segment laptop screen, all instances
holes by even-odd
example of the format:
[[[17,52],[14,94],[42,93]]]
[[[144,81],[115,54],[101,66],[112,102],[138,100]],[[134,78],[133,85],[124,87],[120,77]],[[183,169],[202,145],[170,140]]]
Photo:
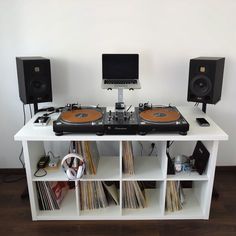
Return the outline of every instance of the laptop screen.
[[[102,54],[102,69],[103,79],[138,79],[139,75],[139,55],[137,54]]]

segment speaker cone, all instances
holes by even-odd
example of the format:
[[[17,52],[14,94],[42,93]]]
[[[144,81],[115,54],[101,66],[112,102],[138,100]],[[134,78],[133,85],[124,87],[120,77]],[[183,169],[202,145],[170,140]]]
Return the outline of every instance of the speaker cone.
[[[200,75],[195,77],[194,77],[191,82],[190,85],[191,92],[195,95],[199,97],[203,97],[209,94],[212,88],[212,84],[210,79],[206,76]]]
[[[50,95],[49,93],[50,85],[47,80],[46,78],[36,78],[30,82],[30,97],[29,97],[31,102],[40,102],[45,100],[49,100]]]
[[[47,91],[48,87],[48,83],[42,79],[38,80],[40,79],[35,79],[37,80],[33,80],[30,85],[31,91],[31,93],[35,95],[38,94],[45,93]]]

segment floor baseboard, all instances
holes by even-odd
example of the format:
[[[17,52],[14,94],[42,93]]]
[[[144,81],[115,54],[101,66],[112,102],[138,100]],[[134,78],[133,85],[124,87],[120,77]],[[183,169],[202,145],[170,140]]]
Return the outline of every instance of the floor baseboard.
[[[236,166],[216,166],[216,171],[223,172],[230,171],[231,172],[235,172],[236,174]]]
[[[1,169],[0,170],[0,175],[5,175],[9,174],[14,175],[25,175],[25,169],[21,168],[3,168]]]

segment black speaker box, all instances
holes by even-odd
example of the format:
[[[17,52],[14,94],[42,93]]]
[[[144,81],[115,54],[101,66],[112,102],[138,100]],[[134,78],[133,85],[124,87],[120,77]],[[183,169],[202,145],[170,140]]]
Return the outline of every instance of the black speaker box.
[[[50,102],[52,101],[52,90],[51,79],[50,60],[42,57],[17,57],[16,60],[19,90],[19,94],[21,101],[25,104],[35,103]]]
[[[201,176],[204,172],[208,163],[209,158],[210,154],[206,147],[204,145],[201,141],[197,141],[196,145],[191,158],[195,161],[194,167]]]
[[[221,99],[221,95],[223,79],[223,75],[225,58],[219,57],[199,57],[190,60],[189,78],[188,89],[188,95],[187,100],[189,101],[203,103],[211,104],[215,104]]]

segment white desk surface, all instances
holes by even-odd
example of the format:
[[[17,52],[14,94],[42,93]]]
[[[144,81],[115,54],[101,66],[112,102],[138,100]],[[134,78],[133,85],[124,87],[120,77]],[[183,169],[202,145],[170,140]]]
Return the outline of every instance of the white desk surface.
[[[55,141],[88,140],[114,141],[125,140],[139,140],[143,141],[147,140],[158,141],[174,140],[178,141],[185,140],[227,140],[228,136],[211,118],[204,113],[197,107],[183,107],[179,106],[178,108],[181,113],[188,122],[190,126],[190,128],[187,135],[181,135],[177,133],[162,133],[148,134],[143,136],[139,135],[108,135],[98,136],[95,134],[77,134],[65,134],[61,136],[56,136],[53,131],[52,122],[58,117],[59,113],[52,115],[50,123],[44,127],[38,127],[33,125],[34,120],[35,122],[36,117],[40,115],[40,113],[36,114],[14,137],[15,140],[22,141]],[[196,121],[196,117],[203,117],[207,119],[210,124],[210,127],[200,127]]]

